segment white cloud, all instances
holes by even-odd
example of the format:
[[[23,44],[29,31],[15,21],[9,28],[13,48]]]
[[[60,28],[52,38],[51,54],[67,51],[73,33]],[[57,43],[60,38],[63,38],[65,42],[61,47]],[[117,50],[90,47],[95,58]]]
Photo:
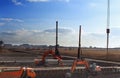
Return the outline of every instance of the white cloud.
[[[105,40],[107,40],[107,36],[106,32],[84,32],[86,31],[82,32],[82,46],[86,46],[84,47],[88,46],[89,48],[89,46],[98,47],[102,47],[106,48],[107,41]],[[120,27],[116,27],[114,28],[110,28],[111,30],[109,36],[109,47],[112,47],[110,48],[115,47],[120,47],[120,43],[119,45],[120,41],[120,36],[119,35],[120,31]]]
[[[82,43],[82,46],[87,47],[91,46],[96,47],[105,47],[106,45],[106,41],[105,43],[106,39],[106,34],[102,32],[84,32],[86,31],[82,32],[82,41],[81,39]]]
[[[55,45],[55,30],[53,29],[47,29],[47,31],[45,30],[27,30],[23,28],[24,29],[13,31],[5,31],[0,33],[0,39],[1,37],[3,41],[4,40],[7,43],[18,44],[27,43],[32,44],[36,44],[51,45]],[[81,46],[83,47],[87,47],[91,46],[96,47],[104,47],[105,49],[106,45],[106,33],[102,32],[88,32],[90,33],[83,31],[85,32],[82,32]],[[65,46],[78,46],[78,31],[70,30],[70,27],[69,29],[65,29],[63,30],[62,28],[62,34],[59,30],[59,36],[58,40],[60,45]],[[109,47],[119,47],[120,43],[119,45],[120,40],[119,33],[115,35],[114,34],[114,33],[119,32],[120,28],[113,28],[115,29],[111,29]]]
[[[47,2],[52,1],[65,2],[69,2],[71,0],[26,0],[29,2]]]
[[[89,6],[92,7],[96,7],[98,5],[95,3],[89,3]]]
[[[17,0],[12,0],[12,2],[16,5],[22,5],[22,3]]]
[[[0,23],[0,26],[2,26],[6,23]]]
[[[71,0],[57,0],[55,1],[60,1],[69,2]]]
[[[19,22],[25,22],[23,20],[19,19],[13,19],[14,21]]]
[[[18,22],[22,22],[24,21],[20,19],[8,18],[0,18],[0,20],[9,22],[12,21]]]
[[[0,18],[0,20],[5,21],[9,21],[7,22],[14,20],[11,18]]]
[[[48,2],[50,0],[28,0],[26,1],[33,2]]]
[[[22,30],[10,31],[5,31],[0,33],[0,38],[2,38],[2,40],[3,40],[7,43],[19,44],[23,43],[38,44],[54,45],[55,45],[55,32],[51,32],[47,33],[46,32],[44,29],[43,31],[37,30],[32,30],[20,29]],[[76,45],[77,43],[76,39],[75,38],[76,34],[75,36],[75,32],[74,34],[71,30],[67,32],[69,32],[70,33],[64,32],[60,34],[59,35],[59,44],[62,45],[70,45],[68,46]],[[63,31],[70,30],[68,29],[64,29],[66,30],[61,30]],[[71,40],[71,37],[75,37],[73,38]],[[75,42],[74,43],[74,44],[71,43]]]
[[[18,44],[24,43],[35,44],[52,45],[55,45],[55,29],[49,29],[41,31],[39,30],[27,30],[23,28],[23,29],[15,31],[8,31],[0,33],[0,38],[4,38],[1,40],[3,40],[7,43]],[[70,28],[66,29],[60,29],[59,34],[59,38],[58,40],[60,45],[65,46],[78,46],[78,32],[77,32],[72,29],[71,31]],[[105,41],[104,42],[102,33],[88,33],[84,32],[83,34],[82,32],[82,46],[101,46],[101,44],[103,45]]]

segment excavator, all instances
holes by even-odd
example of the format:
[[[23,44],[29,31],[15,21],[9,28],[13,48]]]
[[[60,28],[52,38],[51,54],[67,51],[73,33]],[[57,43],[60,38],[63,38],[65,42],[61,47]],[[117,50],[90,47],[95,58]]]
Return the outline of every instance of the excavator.
[[[11,68],[5,67],[7,68],[3,67],[5,68],[0,68],[0,78],[36,78],[36,75],[32,68],[21,67],[19,68]]]
[[[44,52],[43,57],[42,55],[42,60],[40,61],[39,59],[35,59],[35,63],[37,66],[44,65],[46,62],[46,58],[49,54],[53,56],[53,58],[58,60],[58,65],[63,66],[62,58],[59,52],[58,47],[59,46],[58,43],[58,21],[56,21],[56,42],[55,51],[54,51],[51,49],[47,50],[49,51]]]

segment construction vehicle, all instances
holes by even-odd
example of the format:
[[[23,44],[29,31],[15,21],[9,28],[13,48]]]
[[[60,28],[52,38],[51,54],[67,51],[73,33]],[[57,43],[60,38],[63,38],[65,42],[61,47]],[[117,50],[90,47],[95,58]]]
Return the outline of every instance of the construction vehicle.
[[[79,34],[79,43],[78,52],[77,59],[75,59],[73,63],[71,68],[71,72],[75,72],[74,71],[76,67],[76,65],[85,65],[86,69],[89,70],[89,66],[90,68],[88,61],[85,60],[81,55],[82,55],[81,46],[81,27],[80,25]]]
[[[51,49],[47,50],[49,51],[44,52],[43,57],[42,55],[42,60],[40,61],[39,59],[35,59],[35,63],[37,66],[42,65],[44,65],[46,62],[46,58],[49,54],[53,56],[53,58],[58,60],[58,64],[61,66],[63,66],[62,59],[62,58],[59,52],[58,47],[59,46],[58,43],[58,21],[56,21],[56,42],[55,51],[54,51]]]
[[[0,78],[36,78],[36,75],[32,68],[28,68],[24,67],[20,68],[20,67],[15,68],[11,67],[10,68],[6,67],[2,68],[0,68]]]
[[[35,58],[35,63],[38,67],[40,65],[44,65],[46,62],[46,58],[50,53],[53,57],[53,58],[58,60],[58,64],[61,66],[63,66],[63,64],[61,56],[58,56],[54,54],[56,53],[52,51],[54,50],[49,50],[45,52],[42,57],[42,60],[36,59]]]
[[[82,55],[81,44],[81,27],[80,25],[79,34],[79,44],[77,57],[73,62],[70,73],[66,73],[66,77],[69,78],[71,78],[72,75],[70,74],[73,74],[75,70],[77,65],[84,65],[85,69],[85,74],[87,74],[83,77],[80,78],[88,78],[88,73],[92,74],[96,74],[96,72],[101,71],[101,67],[96,65],[96,63],[93,63],[92,65],[86,60],[85,59]]]

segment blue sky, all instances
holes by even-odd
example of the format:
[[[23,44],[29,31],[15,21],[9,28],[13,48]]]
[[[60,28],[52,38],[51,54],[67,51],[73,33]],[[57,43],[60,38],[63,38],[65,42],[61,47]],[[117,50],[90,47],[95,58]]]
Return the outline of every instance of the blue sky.
[[[48,45],[55,45],[55,25],[56,19],[59,23],[59,45],[66,46],[78,46],[78,37],[79,25],[82,25],[82,46],[85,47],[91,46],[102,47],[106,47],[106,38],[107,12],[107,0],[0,0],[0,40],[2,40],[6,43],[17,44],[21,44],[25,43],[41,45],[47,44]],[[111,31],[110,36],[110,42],[109,47],[120,47],[120,39],[119,35],[120,31],[120,21],[119,23],[120,17],[120,4],[119,6],[120,0],[110,0],[110,27]]]

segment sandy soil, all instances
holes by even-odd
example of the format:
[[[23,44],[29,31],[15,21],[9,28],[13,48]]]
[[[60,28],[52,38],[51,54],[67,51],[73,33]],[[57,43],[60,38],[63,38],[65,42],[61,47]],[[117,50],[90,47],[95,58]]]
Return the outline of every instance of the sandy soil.
[[[27,50],[15,51],[3,49],[4,50],[0,51],[0,60],[4,60],[2,61],[8,60],[6,61],[11,60],[31,60],[35,58],[39,58],[42,56],[39,54],[45,52],[42,50]],[[69,70],[58,70],[56,71],[51,70],[47,71],[35,71],[37,75],[37,77],[35,78],[66,78],[66,73],[71,71]],[[106,50],[104,49],[82,49],[82,54],[84,57],[88,57],[98,59],[104,59],[106,60]],[[120,78],[120,72],[116,73],[111,73],[109,72],[105,73],[105,72],[103,73],[99,75],[99,74],[95,76],[89,75],[87,78]],[[118,61],[120,61],[120,50],[116,49],[110,49],[109,51],[108,58],[107,60]],[[70,49],[60,48],[59,50],[62,55],[78,56],[77,55],[77,48]],[[32,63],[19,63],[21,64],[14,62],[14,64],[12,63],[1,63],[0,66],[25,66],[34,67],[36,66]],[[77,73],[76,75],[76,73],[72,73],[72,74],[71,78],[84,78],[86,77],[82,77],[82,75]]]
[[[120,63],[120,49],[109,49],[108,53],[107,55],[106,49],[102,48],[82,48],[81,51],[82,56],[85,57],[97,59],[101,59],[113,61],[119,61]],[[10,50],[2,49],[4,50],[0,51],[0,57],[6,56],[9,57],[41,57],[41,53],[43,53],[47,50],[38,49],[40,50],[28,50],[30,49],[26,50],[16,50],[18,51],[14,50]],[[78,50],[77,48],[59,48],[59,50],[60,54],[64,55],[73,56],[77,56],[77,51],[78,53],[77,49]],[[54,52],[54,49],[53,50]]]

